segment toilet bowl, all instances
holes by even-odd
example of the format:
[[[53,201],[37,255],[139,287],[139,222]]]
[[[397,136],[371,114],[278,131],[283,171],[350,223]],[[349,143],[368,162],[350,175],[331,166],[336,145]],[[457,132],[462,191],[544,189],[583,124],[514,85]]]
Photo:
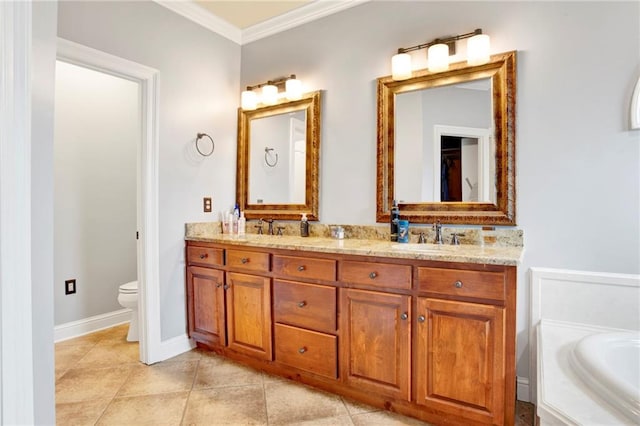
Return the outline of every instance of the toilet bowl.
[[[138,335],[138,281],[131,281],[120,286],[119,288],[118,301],[120,305],[131,310],[131,318],[127,337],[127,341],[134,342],[139,340]]]

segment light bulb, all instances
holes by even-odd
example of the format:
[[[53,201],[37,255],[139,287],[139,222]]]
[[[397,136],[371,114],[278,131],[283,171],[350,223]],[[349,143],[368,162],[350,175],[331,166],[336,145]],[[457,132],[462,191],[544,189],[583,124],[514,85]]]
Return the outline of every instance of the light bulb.
[[[428,67],[429,71],[434,72],[438,72],[447,70],[449,65],[449,48],[446,44],[441,43],[430,46],[428,49]]]
[[[297,100],[301,99],[302,95],[302,82],[297,79],[291,78],[286,81],[285,86],[285,91],[286,89],[285,95],[288,100]]]
[[[490,58],[490,37],[485,34],[478,34],[468,39],[467,44],[467,54],[468,58],[467,61],[469,65],[480,65],[489,62]]]
[[[274,85],[268,84],[262,87],[262,103],[266,105],[276,105],[278,98],[278,88]]]
[[[242,109],[247,110],[256,110],[258,101],[257,97],[258,97],[256,93],[250,90],[246,90],[241,93],[241,105]]]
[[[400,53],[392,56],[392,80],[405,80],[411,77],[412,73],[411,64],[411,56],[407,53]]]

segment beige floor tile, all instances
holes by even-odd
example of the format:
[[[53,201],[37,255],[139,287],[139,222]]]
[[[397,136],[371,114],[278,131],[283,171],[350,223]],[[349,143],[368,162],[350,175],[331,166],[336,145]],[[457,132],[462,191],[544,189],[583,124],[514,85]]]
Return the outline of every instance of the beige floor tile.
[[[75,367],[80,360],[96,345],[92,343],[90,344],[69,345],[57,346],[55,348],[55,365],[56,379],[60,377],[65,372],[70,368]]]
[[[173,393],[116,398],[113,400],[97,423],[97,425],[112,425],[116,426],[133,425],[178,425],[180,424],[189,393],[187,392]]]
[[[197,390],[191,392],[183,420],[183,425],[267,425],[267,419],[263,385],[248,385],[239,387]]]
[[[193,387],[193,389],[202,389],[235,386],[258,385],[262,385],[262,373],[258,371],[231,361],[220,358],[202,358],[199,363],[197,372]]]
[[[287,422],[286,425],[289,426],[351,426],[355,426],[351,419],[350,415],[341,415],[343,416],[330,417],[318,419],[313,419],[305,421],[297,422]]]
[[[352,415],[351,418],[355,426],[426,426],[429,424],[413,418],[403,416],[386,411],[377,411],[377,412]]]
[[[273,382],[264,384],[269,424],[274,425],[288,424],[348,415],[346,408],[339,396],[310,388],[301,384]]]
[[[189,361],[185,362],[164,362],[149,366],[143,364],[133,367],[132,371],[125,384],[122,386],[117,395],[119,397],[126,396],[155,394],[184,391],[190,391],[195,377],[198,361]]]
[[[533,404],[521,401],[516,401],[515,424],[517,426],[533,426],[535,423],[535,407]]]
[[[131,367],[127,366],[120,367],[100,368],[95,369],[91,368],[70,369],[60,378],[56,384],[56,403],[61,403],[74,402],[112,398],[114,397],[129,375],[131,371]]]
[[[102,414],[112,399],[101,399],[97,400],[68,403],[56,404],[56,424],[64,426],[93,426]]]
[[[101,341],[94,346],[78,363],[78,367],[100,367],[131,364],[139,364],[139,345],[136,343],[123,343],[117,342]]]
[[[183,361],[193,361],[200,360],[202,357],[202,350],[197,348],[194,348],[193,350],[183,353],[167,360],[164,362]]]
[[[102,343],[103,342],[108,341],[125,343],[127,342],[126,338],[128,333],[129,327],[129,323],[125,323],[117,326],[99,331],[95,333]],[[134,342],[128,342],[131,343],[136,343]]]
[[[54,343],[56,347],[64,346],[89,344],[93,345],[97,343],[101,340],[101,337],[95,333],[91,333],[86,335]]]
[[[375,407],[350,399],[343,397],[341,397],[350,415],[383,411],[379,408]]]

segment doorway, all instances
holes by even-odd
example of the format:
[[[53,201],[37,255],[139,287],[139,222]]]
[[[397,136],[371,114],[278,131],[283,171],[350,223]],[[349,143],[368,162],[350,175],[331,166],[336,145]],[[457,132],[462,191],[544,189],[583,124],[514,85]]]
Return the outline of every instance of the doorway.
[[[134,62],[63,39],[58,39],[57,59],[62,62],[111,76],[111,77],[126,80],[135,85],[138,95],[137,114],[140,118],[139,137],[135,147],[135,155],[136,171],[135,175],[136,207],[135,234],[131,237],[136,239],[136,249],[138,289],[138,309],[140,348],[140,362],[151,364],[164,359],[161,349],[159,279],[158,219],[158,122],[157,115],[158,71]],[[87,144],[91,144],[91,135],[87,135]],[[117,298],[117,290],[113,296]]]

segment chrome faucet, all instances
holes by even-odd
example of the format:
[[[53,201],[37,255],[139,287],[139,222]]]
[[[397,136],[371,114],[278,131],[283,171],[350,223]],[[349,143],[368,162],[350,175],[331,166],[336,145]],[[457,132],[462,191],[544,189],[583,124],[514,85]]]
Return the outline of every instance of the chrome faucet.
[[[263,224],[263,220],[261,219],[259,219],[257,225],[255,225],[255,227],[257,230],[257,234],[259,235],[263,235],[263,230],[262,226]]]
[[[438,244],[443,244],[442,231],[442,226],[440,222],[441,221],[435,221],[437,222],[433,224],[433,229],[434,229],[436,233],[435,238],[435,243]]]
[[[273,224],[274,220],[272,219],[260,219],[268,223],[268,235],[274,235],[274,229]]]
[[[427,243],[426,242],[426,237],[424,232],[421,232],[419,235],[418,243],[421,244]]]

